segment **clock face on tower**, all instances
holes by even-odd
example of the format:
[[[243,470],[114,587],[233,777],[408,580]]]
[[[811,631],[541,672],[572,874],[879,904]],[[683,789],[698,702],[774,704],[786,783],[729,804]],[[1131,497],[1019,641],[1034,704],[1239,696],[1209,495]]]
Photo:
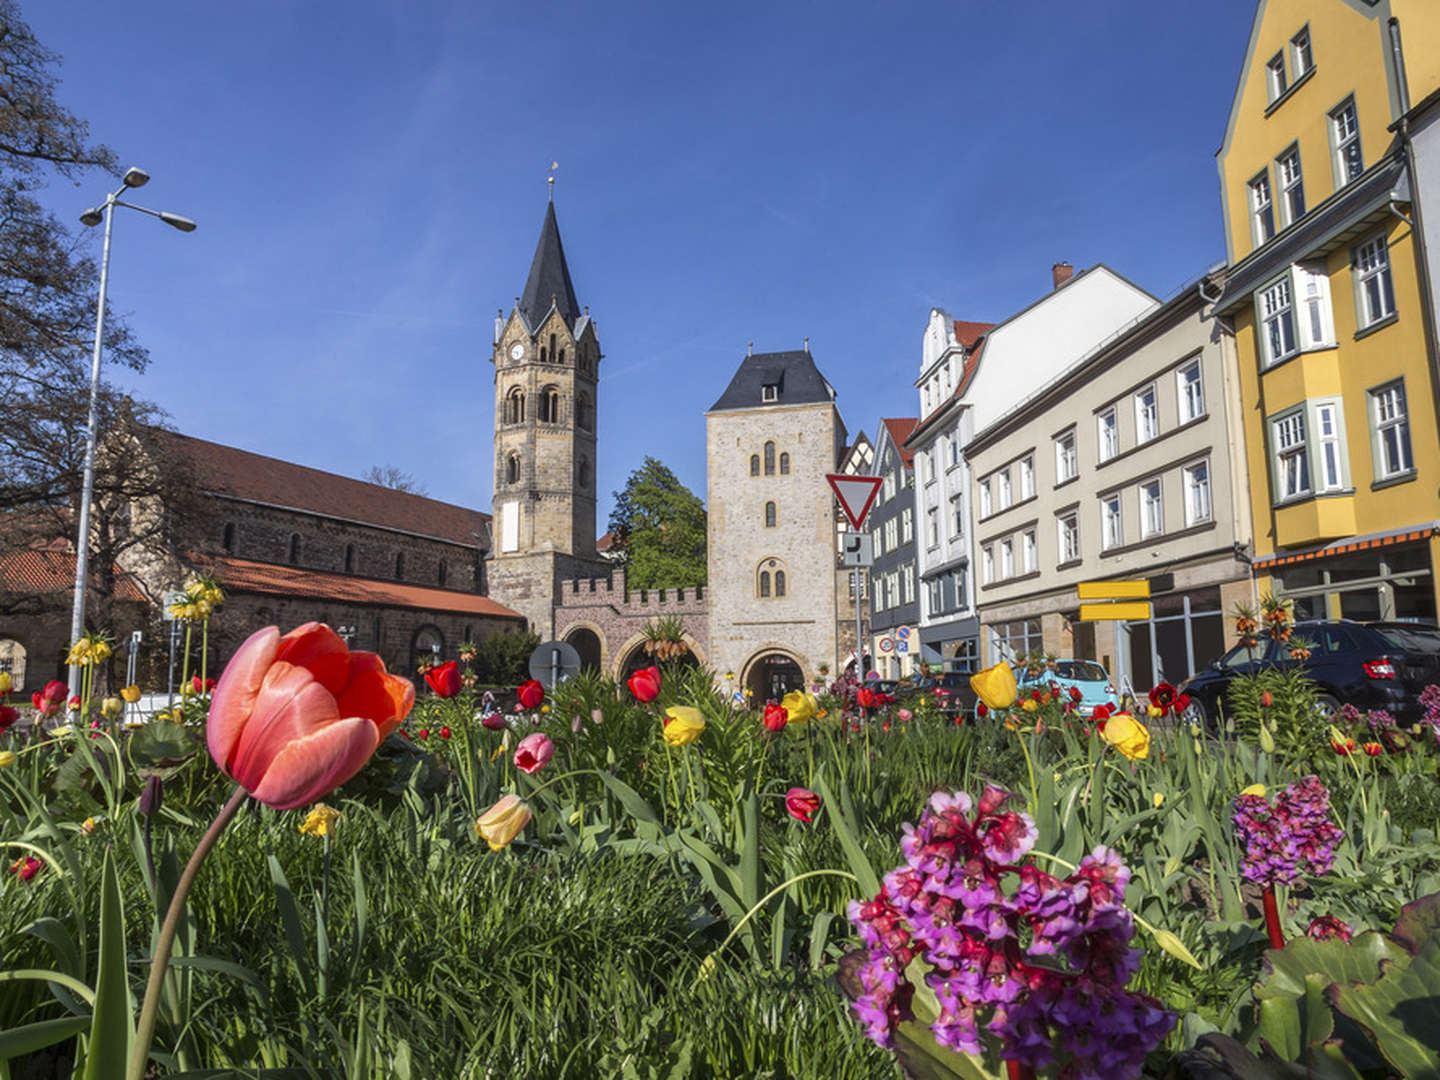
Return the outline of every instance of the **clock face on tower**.
[[[517,342],[511,347],[509,355],[513,362],[521,360],[524,355],[524,348],[522,344]]]

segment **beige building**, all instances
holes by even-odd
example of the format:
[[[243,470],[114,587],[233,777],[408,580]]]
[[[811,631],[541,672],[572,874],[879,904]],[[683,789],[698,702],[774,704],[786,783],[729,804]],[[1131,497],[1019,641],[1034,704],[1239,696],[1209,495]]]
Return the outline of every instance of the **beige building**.
[[[978,605],[984,663],[1036,653],[1100,660],[1115,680],[1142,692],[1162,679],[1176,683],[1223,652],[1233,638],[1229,612],[1252,597],[1247,555],[1252,540],[1233,336],[1209,315],[1206,297],[1218,295],[1218,282],[1208,278],[1138,317],[976,433],[964,450],[971,469]],[[1109,579],[1150,581],[1152,618],[1133,622],[1079,622],[1077,583]]]
[[[706,412],[710,661],[717,673],[730,672],[761,701],[810,682],[840,667],[839,625],[844,608],[837,586],[835,504],[825,476],[835,471],[847,449],[846,429],[834,402],[834,392],[806,351],[747,355],[720,399]]]

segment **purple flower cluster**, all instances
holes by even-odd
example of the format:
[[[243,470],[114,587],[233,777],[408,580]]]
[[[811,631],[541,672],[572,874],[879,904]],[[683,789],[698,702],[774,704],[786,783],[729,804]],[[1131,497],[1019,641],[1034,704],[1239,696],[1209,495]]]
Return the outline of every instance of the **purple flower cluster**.
[[[1236,800],[1235,822],[1239,839],[1244,848],[1243,878],[1268,886],[1278,883],[1293,883],[1303,874],[1322,875],[1330,869],[1335,845],[1345,833],[1330,820],[1329,792],[1319,778],[1312,775],[1291,785],[1278,794],[1273,802],[1261,795],[1240,795]]]
[[[1430,727],[1438,743],[1440,743],[1440,686],[1432,684],[1426,686],[1419,696],[1419,703],[1425,710],[1421,718],[1422,723]]]
[[[852,903],[849,914],[870,952],[859,973],[864,992],[855,1007],[868,1035],[882,1046],[891,1046],[895,1024],[910,1017],[914,986],[904,972],[916,956],[931,968],[923,980],[938,1002],[940,1014],[932,1026],[938,1042],[961,1052],[983,1053],[982,1028],[998,1041],[1002,1058],[1041,1068],[1063,1059],[1062,1080],[1086,1080],[1138,1074],[1144,1058],[1172,1029],[1176,1018],[1151,997],[1127,992],[1124,986],[1139,964],[1139,951],[1129,948],[1135,925],[1122,900],[1129,873],[1117,853],[1100,846],[1063,880],[1021,861],[1034,845],[1038,832],[1030,816],[1005,809],[1013,795],[991,785],[974,806],[967,793],[933,794],[918,826],[905,825],[901,846],[906,863],[886,875],[880,894],[872,901]],[[1006,889],[1007,876],[1019,881]]]

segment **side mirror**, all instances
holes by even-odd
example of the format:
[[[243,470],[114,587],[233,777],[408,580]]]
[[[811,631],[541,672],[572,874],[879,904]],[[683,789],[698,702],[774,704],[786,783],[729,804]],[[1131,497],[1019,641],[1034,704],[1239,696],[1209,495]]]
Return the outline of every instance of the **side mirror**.
[[[1211,671],[1222,671],[1224,667],[1223,661],[1217,658],[1210,661],[1208,666]]]

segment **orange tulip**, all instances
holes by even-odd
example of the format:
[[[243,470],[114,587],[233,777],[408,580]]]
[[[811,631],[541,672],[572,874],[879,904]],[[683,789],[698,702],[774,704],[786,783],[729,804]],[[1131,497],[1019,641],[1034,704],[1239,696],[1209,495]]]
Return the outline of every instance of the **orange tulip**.
[[[414,703],[414,689],[408,680],[387,673],[382,661],[374,653],[352,652],[328,626],[309,622],[282,636],[274,626],[257,631],[237,650],[214,690],[207,729],[208,748],[219,767],[257,799],[276,809],[292,809],[311,803],[353,777],[369,759],[381,741],[399,726]]]

